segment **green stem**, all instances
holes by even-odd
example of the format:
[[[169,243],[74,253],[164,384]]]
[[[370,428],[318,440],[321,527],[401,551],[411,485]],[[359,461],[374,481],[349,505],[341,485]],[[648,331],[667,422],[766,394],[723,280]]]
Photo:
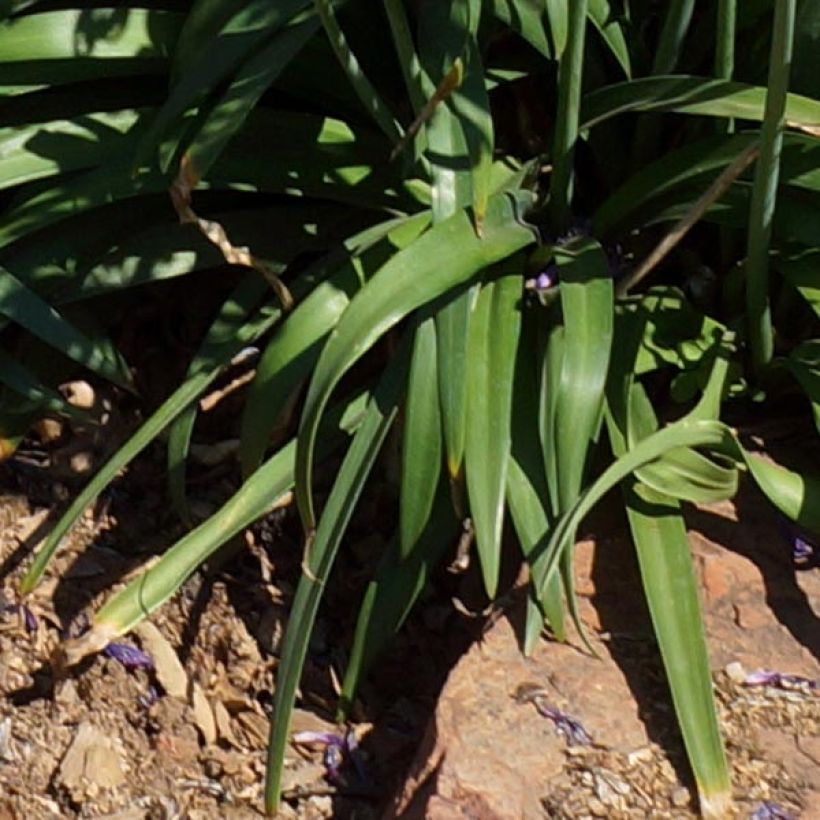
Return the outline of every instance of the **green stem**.
[[[651,74],[656,76],[670,74],[674,72],[678,64],[683,43],[690,27],[694,6],[694,0],[673,0],[668,5],[651,70]],[[662,121],[659,116],[650,114],[642,117],[638,120],[631,157],[631,166],[633,173],[658,156]]]
[[[550,210],[554,230],[559,233],[565,233],[570,223],[570,203],[572,191],[574,152],[578,134],[579,114],[588,1],[576,0],[570,6],[567,44],[560,61],[557,113],[553,149],[553,167],[550,189]]]
[[[715,70],[716,78],[731,79],[733,75],[735,55],[736,11],[736,0],[719,0],[718,7]]]
[[[793,46],[796,0],[776,0],[765,112],[761,132],[761,152],[755,171],[749,219],[746,270],[746,303],[749,340],[754,368],[759,373],[773,357],[773,337],[769,299],[769,280],[768,259],[779,174],[780,159],[785,123],[785,108]]]
[[[715,76],[722,79],[731,80],[734,73],[737,0],[719,0],[718,5],[715,63]],[[734,122],[731,118],[724,121],[719,121],[719,127],[722,133],[732,133],[734,129]]]

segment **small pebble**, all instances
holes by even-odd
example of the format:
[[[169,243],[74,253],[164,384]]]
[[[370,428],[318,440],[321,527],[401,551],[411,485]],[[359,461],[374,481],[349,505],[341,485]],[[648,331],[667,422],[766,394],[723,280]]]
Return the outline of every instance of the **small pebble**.
[[[628,753],[627,758],[628,767],[632,767],[639,763],[645,763],[651,761],[653,757],[653,750],[651,746],[642,746]]]
[[[724,670],[729,679],[736,683],[741,684],[745,681],[747,674],[741,663],[735,661],[727,665]]]
[[[671,803],[677,808],[682,808],[687,806],[690,801],[690,795],[688,790],[684,787],[681,787],[674,790],[671,795]]]
[[[607,817],[609,813],[609,808],[602,802],[596,798],[592,797],[588,802],[588,809],[591,814],[596,817]]]

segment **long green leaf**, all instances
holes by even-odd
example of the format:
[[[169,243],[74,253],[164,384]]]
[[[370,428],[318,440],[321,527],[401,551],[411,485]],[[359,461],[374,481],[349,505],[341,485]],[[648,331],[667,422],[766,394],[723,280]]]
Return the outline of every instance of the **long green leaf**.
[[[408,247],[391,258],[352,301],[326,345],[317,364],[306,400],[300,427],[297,466],[297,499],[305,529],[311,531],[315,525],[311,483],[312,460],[317,426],[330,394],[345,372],[388,330],[410,312],[472,279],[484,268],[513,254],[533,241],[532,229],[523,222],[522,213],[533,200],[528,193],[494,195],[490,200],[483,238],[477,237],[468,214],[461,212],[431,228]]]
[[[122,8],[68,9],[26,15],[5,21],[0,29],[0,64],[4,84],[18,84],[35,89],[43,84],[64,84],[93,78],[158,73],[166,68],[183,19],[178,13],[153,9]]]
[[[695,115],[763,121],[767,89],[736,82],[681,75],[662,77],[652,77],[606,86],[586,95],[582,103],[580,120],[582,128],[589,128],[609,118],[622,113],[644,111],[671,111]],[[789,93],[786,98],[785,116],[787,123],[794,126],[809,127],[820,127],[820,100]]]
[[[415,330],[412,358],[408,380],[403,436],[400,491],[399,554],[404,560],[413,553],[416,543],[424,531],[431,515],[441,473],[442,451],[442,436],[437,376],[436,326],[433,317],[426,317]]]
[[[113,112],[89,113],[70,119],[0,129],[0,189],[9,187],[45,177],[96,166],[118,155],[131,150],[138,136],[139,129],[145,117],[144,113],[132,110],[123,110]]]
[[[211,167],[233,136],[244,124],[250,112],[265,92],[318,28],[318,22],[313,16],[279,31],[264,48],[242,65],[227,90],[210,110],[201,126],[189,140],[185,150],[184,161],[196,179],[206,177]]]
[[[389,220],[356,235],[344,243],[350,257],[326,279],[321,263],[316,274],[319,280],[281,325],[269,342],[256,368],[257,372],[249,391],[242,418],[240,457],[244,474],[249,475],[260,463],[277,420],[287,404],[292,393],[302,381],[308,378],[319,355],[322,341],[335,326],[353,296],[392,253],[413,241],[429,224],[430,212],[423,212],[412,217]],[[309,271],[304,277],[310,282],[315,278]],[[299,299],[299,288],[293,296]]]
[[[195,374],[180,386],[140,427],[134,434],[99,470],[61,517],[36,555],[32,565],[20,583],[21,595],[30,592],[38,582],[65,534],[87,507],[127,463],[153,441],[171,421],[189,405],[218,375],[224,363],[228,362],[243,347],[256,338],[275,322],[281,314],[278,308],[260,310],[250,322],[232,326],[228,316],[220,335],[213,331],[213,346],[209,354],[209,367]],[[253,271],[239,287],[236,298],[248,304],[257,303],[267,284]]]
[[[467,487],[478,552],[486,591],[491,600],[496,595],[501,563],[501,540],[508,464],[511,445],[511,420],[515,367],[521,323],[519,304],[522,294],[522,277],[518,266],[519,260],[514,258],[504,265],[502,276],[482,286],[471,322],[468,373],[468,402],[470,410],[467,416],[465,448]]]
[[[775,11],[769,68],[765,110],[761,132],[761,147],[756,166],[750,206],[745,270],[746,316],[748,336],[753,365],[759,377],[761,371],[771,360],[774,350],[774,343],[769,296],[769,254],[780,169],[780,156],[786,119],[787,95],[793,47],[796,0],[775,0]]]
[[[581,238],[557,250],[556,257],[560,274],[560,293],[564,324],[563,352],[560,380],[558,387],[555,431],[558,474],[558,491],[560,510],[565,510],[574,503],[583,485],[588,449],[597,432],[600,422],[613,334],[613,286],[605,254],[596,240]]]
[[[627,78],[631,77],[631,59],[623,28],[612,4],[609,0],[589,0],[589,18],[599,33],[612,54],[618,62]]]
[[[337,475],[314,537],[308,537],[303,573],[296,591],[284,640],[276,688],[268,754],[265,806],[267,813],[275,814],[279,806],[284,758],[289,739],[291,715],[319,603],[343,535],[382,443],[397,413],[399,397],[407,376],[408,360],[406,351],[393,361],[368,405],[365,415]]]
[[[575,146],[578,136],[578,129],[588,4],[587,0],[573,0],[569,5],[566,49],[555,48],[559,56],[558,101],[552,151],[553,169],[550,180],[550,199],[549,204],[553,230],[558,235],[566,233],[572,220],[570,210],[573,188]]]
[[[9,272],[0,267],[0,316],[6,316],[60,352],[107,379],[128,389],[132,389],[130,375],[122,359],[113,359],[108,355],[105,347],[85,335]]]
[[[678,502],[631,479],[624,489],[627,513],[652,621],[670,688],[677,718],[697,785],[700,809],[705,818],[725,818],[731,804],[730,774],[723,746],[714,699],[708,653],[698,595],[698,585],[693,566],[685,525]]]
[[[493,11],[496,16],[513,29],[525,40],[548,59],[552,59],[553,51],[546,31],[545,6],[535,0],[492,0]]]
[[[349,45],[337,19],[330,0],[314,0],[315,7],[336,56],[364,107],[390,141],[395,144],[401,140],[401,130],[389,109],[370,81]]]
[[[253,51],[309,4],[310,0],[280,0],[276,3],[270,3],[265,0],[251,0],[246,4],[235,10],[219,29],[217,33],[198,42],[195,55],[191,54],[185,71],[178,74],[178,79],[143,140],[135,164],[139,166],[145,164],[166,135],[179,125],[184,115],[200,103],[223,82],[231,76]],[[170,161],[173,157],[167,154],[164,162]]]
[[[293,485],[295,442],[291,441],[260,467],[217,512],[167,550],[157,562],[106,601],[93,618],[90,630],[78,639],[67,641],[62,650],[70,663],[75,663],[84,657],[105,647],[109,642],[131,630],[172,597],[192,574],[218,549],[280,502]],[[340,441],[336,427],[348,433],[357,428],[370,396],[363,394],[352,401],[342,411],[330,414],[328,434],[323,443],[328,451]]]

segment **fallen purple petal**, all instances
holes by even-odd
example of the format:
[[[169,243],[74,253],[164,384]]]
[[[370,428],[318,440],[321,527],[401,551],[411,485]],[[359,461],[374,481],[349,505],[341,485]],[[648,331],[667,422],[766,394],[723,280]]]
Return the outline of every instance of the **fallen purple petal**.
[[[147,709],[149,708],[158,701],[160,696],[158,690],[153,686],[149,686],[146,692],[138,697],[137,701],[143,708]]]
[[[29,607],[24,604],[19,604],[19,610],[22,616],[26,631],[30,633],[36,632],[38,627],[38,620]]]
[[[328,744],[323,754],[323,765],[325,766],[327,778],[332,782],[338,782],[341,778],[341,769],[345,760],[345,753],[343,747],[338,744]]]
[[[126,668],[131,670],[140,669],[154,669],[154,664],[150,655],[139,649],[128,644],[112,642],[103,651],[104,655],[117,661]]]
[[[793,815],[775,803],[767,802],[763,802],[750,817],[750,820],[796,820]]]
[[[811,563],[815,556],[815,549],[814,545],[799,536],[794,536],[792,547],[792,557],[795,564],[801,567]]]
[[[563,736],[570,746],[586,746],[592,744],[592,739],[581,723],[571,716],[545,704],[539,698],[535,703],[537,712],[552,721],[558,733]]]
[[[293,741],[298,744],[310,745],[311,744],[319,744],[329,746],[343,747],[345,743],[343,738],[333,733],[327,732],[303,731],[296,733],[293,737]]]
[[[759,670],[748,674],[743,683],[747,686],[768,686],[783,689],[807,689],[813,691],[817,689],[817,681],[803,676],[798,675],[786,674],[769,670]]]
[[[298,744],[311,745],[315,744],[324,746],[323,759],[327,778],[332,782],[339,782],[341,778],[341,771],[346,761],[351,761],[359,779],[363,784],[368,782],[367,774],[361,758],[355,733],[353,729],[349,729],[343,737],[334,733],[326,732],[305,731],[297,733],[293,736],[293,741]]]
[[[359,780],[363,784],[368,784],[370,781],[361,753],[358,747],[358,741],[355,733],[353,729],[349,729],[345,737],[345,741],[347,746],[347,754],[353,765]]]

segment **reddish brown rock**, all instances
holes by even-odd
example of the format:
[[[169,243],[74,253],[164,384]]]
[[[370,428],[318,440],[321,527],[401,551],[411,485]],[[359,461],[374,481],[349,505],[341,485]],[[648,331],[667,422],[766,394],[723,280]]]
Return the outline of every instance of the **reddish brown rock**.
[[[502,617],[452,671],[409,775],[387,816],[438,820],[540,818],[545,816],[574,817],[598,807],[603,816],[646,816],[649,805],[658,817],[695,817],[696,805],[688,800],[689,776],[640,587],[640,577],[624,527],[608,526],[606,541],[580,541],[575,552],[580,614],[600,659],[569,646],[543,641],[529,660],[522,657],[515,629]],[[729,663],[738,661],[747,672],[763,668],[820,678],[816,649],[820,573],[795,573],[786,542],[771,512],[747,491],[740,498],[741,513],[729,502],[689,511],[690,543],[701,590],[711,658],[726,709],[723,714],[736,787],[744,809],[768,798],[804,804],[803,818],[816,817],[817,784],[804,773],[810,762],[805,753],[818,745],[818,701],[791,703],[746,688],[717,673]],[[606,753],[567,747],[551,722],[539,716],[532,704],[521,704],[512,696],[523,682],[542,686],[551,705],[577,718]],[[602,795],[618,802],[606,803],[594,787],[601,782],[623,783],[622,793]],[[797,745],[794,740],[796,726],[807,735]],[[637,750],[646,750],[645,758],[635,765]]]

